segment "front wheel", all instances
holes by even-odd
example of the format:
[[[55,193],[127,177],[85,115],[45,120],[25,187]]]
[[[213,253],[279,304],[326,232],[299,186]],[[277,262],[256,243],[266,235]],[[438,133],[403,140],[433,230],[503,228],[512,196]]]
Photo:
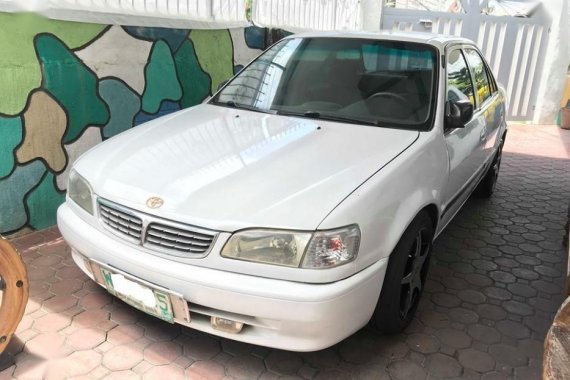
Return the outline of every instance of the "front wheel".
[[[380,297],[373,315],[369,324],[375,330],[386,333],[398,333],[404,330],[410,323],[415,315],[422,292],[425,285],[428,270],[434,232],[434,227],[428,213],[421,211],[405,231],[390,257]]]

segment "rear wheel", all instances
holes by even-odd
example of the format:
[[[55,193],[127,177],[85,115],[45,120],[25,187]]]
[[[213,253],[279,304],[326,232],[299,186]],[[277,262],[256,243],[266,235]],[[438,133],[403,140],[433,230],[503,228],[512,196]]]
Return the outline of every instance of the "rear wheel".
[[[422,211],[414,220],[406,230],[394,250],[391,254],[380,297],[369,325],[375,330],[387,333],[398,333],[404,330],[410,323],[415,315],[426,280],[431,252],[434,229],[431,219],[427,213]]]
[[[501,162],[504,139],[502,139],[499,146],[492,163],[484,177],[479,184],[475,191],[476,195],[482,198],[490,198],[494,191],[498,178]]]

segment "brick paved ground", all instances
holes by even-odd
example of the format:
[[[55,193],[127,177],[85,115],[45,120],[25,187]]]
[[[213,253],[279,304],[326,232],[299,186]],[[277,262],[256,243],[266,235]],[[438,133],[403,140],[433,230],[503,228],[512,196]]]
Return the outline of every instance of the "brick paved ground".
[[[405,334],[389,337],[377,335],[365,329],[330,349],[314,353],[299,354],[238,343],[157,321],[110,297],[76,268],[69,255],[69,250],[55,229],[41,231],[14,241],[28,265],[31,293],[25,316],[10,349],[17,363],[0,372],[0,378],[63,378],[76,376],[85,378],[232,379],[314,378],[319,379],[437,379],[441,378],[490,379],[536,379],[540,377],[543,339],[555,312],[562,300],[566,256],[561,244],[566,210],[570,196],[570,134],[553,127],[519,127],[511,128],[506,144],[502,170],[496,194],[491,200],[471,199],[436,243],[429,281],[416,319]]]

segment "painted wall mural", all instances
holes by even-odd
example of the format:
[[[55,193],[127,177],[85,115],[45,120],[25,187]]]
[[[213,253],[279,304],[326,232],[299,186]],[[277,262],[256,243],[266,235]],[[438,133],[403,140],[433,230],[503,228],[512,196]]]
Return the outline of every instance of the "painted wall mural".
[[[57,207],[64,201],[67,180],[71,164],[85,151],[100,142],[137,125],[165,114],[200,103],[215,91],[220,83],[228,78],[261,52],[265,45],[265,30],[254,27],[225,30],[191,30],[90,24],[48,20],[35,15],[0,13],[0,23],[3,27],[0,41],[0,234],[10,234],[45,228],[55,224]]]

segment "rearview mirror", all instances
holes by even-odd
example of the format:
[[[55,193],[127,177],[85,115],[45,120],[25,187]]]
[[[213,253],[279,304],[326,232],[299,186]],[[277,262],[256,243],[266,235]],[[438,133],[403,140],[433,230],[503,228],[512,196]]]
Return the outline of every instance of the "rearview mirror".
[[[473,115],[474,108],[472,103],[466,99],[455,101],[449,101],[446,103],[445,122],[445,129],[454,128],[463,128],[471,119]]]

